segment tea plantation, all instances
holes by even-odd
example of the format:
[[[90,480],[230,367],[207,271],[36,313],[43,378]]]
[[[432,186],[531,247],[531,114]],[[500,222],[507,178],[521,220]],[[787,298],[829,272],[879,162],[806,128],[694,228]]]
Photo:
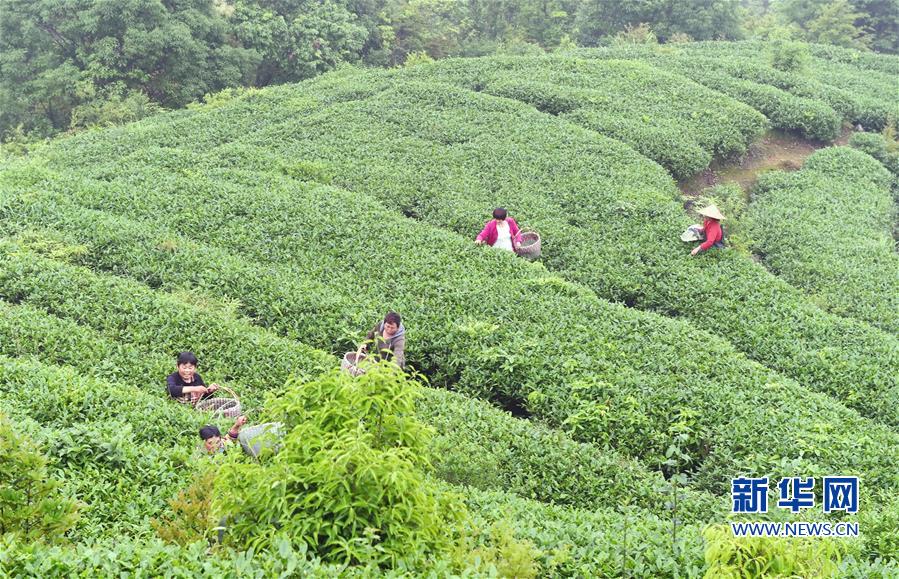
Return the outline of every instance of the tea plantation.
[[[453,59],[388,70],[343,68],[302,84],[212,95],[203,103],[127,125],[68,136],[0,163],[0,575],[18,577],[121,576],[215,577],[536,576],[605,577],[899,577],[899,274],[894,146],[899,58],[808,45],[803,68],[775,67],[776,47],[760,43],[692,43],[681,45],[580,50],[543,56]],[[764,173],[725,225],[739,233],[733,245],[691,257],[678,235],[692,222],[676,182],[744,154],[771,129],[807,139],[820,148],[798,171]],[[197,431],[211,418],[168,399],[163,384],[181,350],[196,352],[204,379],[234,388],[252,424],[278,420],[287,428],[279,452],[253,460],[236,451],[212,459],[199,449]],[[732,515],[731,480],[739,476],[816,477],[858,475],[862,496],[858,515],[771,508],[767,515]],[[388,309],[404,315],[409,375],[384,364],[355,379],[338,371],[339,361]],[[859,537],[738,540],[731,535],[730,520],[859,522]],[[472,242],[496,205],[542,236],[542,257],[532,262]],[[860,123],[851,148],[830,145]]]

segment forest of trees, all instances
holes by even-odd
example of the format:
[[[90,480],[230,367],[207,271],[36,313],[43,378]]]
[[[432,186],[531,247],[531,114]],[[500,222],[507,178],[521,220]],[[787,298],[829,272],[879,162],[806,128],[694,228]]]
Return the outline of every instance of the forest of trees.
[[[346,62],[374,66],[397,66],[410,56],[434,58],[483,55],[501,51],[516,53],[579,46],[601,46],[622,38],[640,41],[679,42],[694,40],[757,38],[796,39],[892,53],[899,51],[899,0],[645,0],[637,3],[618,0],[22,0],[0,0],[0,139],[5,140],[42,137],[77,128],[136,120],[164,108],[180,108],[206,94],[230,87],[263,86],[306,79]]]

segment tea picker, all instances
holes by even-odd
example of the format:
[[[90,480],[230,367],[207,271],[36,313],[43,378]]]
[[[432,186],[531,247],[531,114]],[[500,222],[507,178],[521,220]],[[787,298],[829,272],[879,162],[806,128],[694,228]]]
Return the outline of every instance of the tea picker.
[[[681,241],[688,242],[701,241],[703,242],[691,251],[691,256],[694,256],[703,251],[707,251],[713,247],[720,248],[724,248],[724,237],[721,223],[725,218],[715,205],[710,205],[698,211],[698,213],[706,218],[702,225],[695,224],[688,227],[681,236]]]
[[[201,411],[210,411],[221,416],[236,417],[240,415],[240,402],[233,390],[215,383],[207,386],[197,370],[198,358],[191,352],[186,351],[179,354],[176,363],[176,371],[166,377],[167,390],[168,394],[180,403],[190,405]],[[218,390],[225,390],[232,398],[212,397]]]
[[[352,376],[358,376],[365,373],[365,364],[385,360],[392,361],[402,369],[405,369],[405,330],[400,315],[394,311],[390,311],[385,315],[384,319],[377,323],[368,333],[356,352],[347,352],[341,363],[341,368]],[[372,352],[368,352],[368,345],[372,345]]]
[[[540,255],[540,235],[533,231],[522,232],[514,219],[508,216],[507,209],[498,206],[493,212],[493,219],[489,220],[477,236],[475,242],[478,245],[486,244],[496,248],[514,252],[523,257],[534,259]]]
[[[242,429],[247,421],[247,416],[239,416],[224,438],[216,425],[206,425],[199,430],[199,434],[202,440],[202,449],[206,454],[215,455],[223,453],[235,443],[239,443],[244,453],[253,458],[257,458],[267,449],[277,452],[280,448],[280,442],[284,435],[283,424],[279,422],[265,423]]]

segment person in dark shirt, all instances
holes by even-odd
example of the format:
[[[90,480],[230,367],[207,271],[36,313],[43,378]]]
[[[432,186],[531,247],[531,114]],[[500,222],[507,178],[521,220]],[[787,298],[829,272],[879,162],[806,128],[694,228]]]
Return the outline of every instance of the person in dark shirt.
[[[198,361],[195,355],[191,352],[181,352],[178,357],[176,365],[177,371],[167,376],[167,391],[171,397],[182,403],[194,405],[198,401],[212,396],[218,389],[220,385],[213,383],[207,387],[200,374],[196,372]]]

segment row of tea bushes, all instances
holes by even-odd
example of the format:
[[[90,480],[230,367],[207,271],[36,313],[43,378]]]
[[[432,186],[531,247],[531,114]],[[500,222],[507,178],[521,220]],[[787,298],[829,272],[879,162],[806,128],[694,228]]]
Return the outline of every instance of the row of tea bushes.
[[[205,419],[166,399],[162,379],[174,363],[157,349],[165,343],[154,338],[175,331],[159,325],[170,319],[197,329],[180,335],[192,349],[205,353],[200,369],[207,383],[226,378],[241,396],[244,408],[252,411],[266,392],[275,392],[294,373],[306,377],[315,373],[302,370],[306,349],[286,342],[275,348],[278,338],[260,339],[261,331],[236,320],[225,321],[220,313],[192,307],[124,279],[109,278],[25,252],[4,258],[0,267],[0,296],[21,301],[22,305],[0,307],[0,353],[11,356],[39,356],[45,362],[71,366],[83,374],[128,387],[111,390],[116,398],[133,405],[126,414],[144,414],[147,419],[135,424],[135,434],[150,441],[157,423],[171,422],[170,415],[179,417],[177,439],[160,438],[160,442],[196,441],[195,432]],[[572,441],[563,434],[512,417],[485,404],[450,392],[426,389],[419,410],[423,418],[438,429],[434,440],[437,471],[449,480],[474,484],[485,489],[503,489],[541,500],[587,507],[603,504],[613,505],[630,496],[633,504],[664,513],[659,497],[665,481],[635,462],[615,453]],[[96,413],[104,399],[93,397],[83,400],[66,399],[70,405],[39,403],[28,408],[31,416],[78,419],[83,406]],[[707,517],[715,508],[710,496],[686,492],[681,517]],[[473,474],[467,453],[477,446],[481,454],[479,463],[485,471]],[[73,288],[81,298],[81,307],[65,300],[66,288]],[[229,326],[228,333],[203,332],[203,328]],[[122,405],[110,406],[108,418],[115,418]],[[130,296],[127,312],[116,306]],[[247,366],[232,363],[241,358],[254,361]],[[63,318],[53,316],[28,304],[48,309]],[[220,420],[223,429],[230,421]],[[127,333],[115,331],[127,327]]]
[[[494,95],[526,102],[541,111],[571,119],[593,130],[626,143],[644,155],[658,162],[679,178],[686,178],[708,166],[713,156],[730,156],[744,153],[749,143],[764,130],[767,124],[763,116],[745,105],[684,78],[638,62],[589,60],[566,57],[524,58],[495,57],[463,61],[444,61],[403,71],[399,78],[431,83],[445,82]]]
[[[303,274],[329,279],[337,300],[341,291],[363,304],[379,302],[388,290],[416,333],[410,344],[410,359],[431,373],[437,383],[447,382],[465,390],[526,400],[535,412],[557,426],[563,423],[581,438],[619,446],[655,465],[662,464],[673,437],[672,421],[691,430],[689,469],[702,489],[722,490],[734,473],[792,470],[792,454],[799,443],[809,465],[822,460],[823,470],[850,468],[863,471],[873,488],[889,488],[897,483],[889,454],[897,449],[888,432],[865,422],[867,451],[859,452],[855,436],[822,447],[820,428],[796,419],[797,414],[815,415],[835,432],[860,418],[821,396],[816,396],[742,358],[725,344],[677,323],[602,302],[576,286],[540,272],[539,268],[379,210],[363,213],[351,227],[342,221],[339,210],[361,196],[337,190],[283,184],[290,195],[277,196],[276,179],[265,196],[233,193],[222,197],[239,206],[246,223],[206,198],[220,220],[236,219],[233,232],[212,221],[207,228],[186,230],[222,241],[242,231],[243,250],[268,263],[259,266],[180,238],[158,221],[146,225],[71,205],[72,195],[27,197],[20,204],[7,197],[3,223],[10,229],[39,224],[90,248],[81,259],[95,266],[174,287],[186,283],[203,287],[221,297],[234,297],[225,280],[250,277],[255,286],[241,289],[240,299],[264,324],[290,335],[323,321],[297,313],[289,302],[293,279]],[[435,252],[409,253],[390,245],[398,227],[416,246],[441,248]],[[733,431],[735,423],[756,434],[764,454],[747,450]],[[46,188],[75,185],[76,198],[88,194],[83,183],[71,179],[41,184]],[[270,219],[255,233],[250,224],[262,208]],[[363,254],[357,250],[365,242],[388,250]],[[395,275],[398,262],[422,275]],[[267,288],[278,287],[286,298],[273,302]],[[695,353],[692,343],[699,338],[712,350]],[[492,279],[499,267],[510,273],[509,281]],[[162,239],[180,249],[175,253],[158,249]],[[509,309],[503,305],[510,300],[535,306]],[[688,415],[670,409],[692,407]],[[490,284],[500,283],[504,290],[491,291]],[[459,291],[460,284],[479,291]],[[213,220],[212,212],[199,218]]]
[[[801,98],[809,115],[821,115],[820,105],[832,108],[844,120],[853,124],[861,123],[866,129],[880,130],[896,117],[893,102],[895,98],[894,78],[899,72],[899,60],[895,56],[877,55],[884,58],[865,59],[865,55],[856,51],[835,59],[827,58],[819,46],[792,44],[800,50],[808,49],[808,54],[793,70],[782,70],[774,67],[773,63],[777,49],[774,44],[757,42],[725,43],[707,42],[664,47],[638,46],[621,49],[588,49],[574,53],[580,56],[613,59],[625,58],[649,63],[660,68],[679,72],[700,83],[729,95],[755,108],[770,118],[775,127],[787,130],[796,130],[814,138],[814,131],[808,132],[810,119],[803,122],[800,116],[793,114],[796,110],[795,102],[779,91]],[[749,81],[751,85],[725,82],[727,77]],[[752,85],[763,85],[778,90],[765,92],[761,87]],[[761,94],[768,94],[768,99],[761,99]]]
[[[824,308],[835,313],[864,320],[894,334],[899,333],[899,256],[895,253],[892,226],[895,210],[890,189],[891,176],[877,161],[865,154],[847,148],[838,147],[822,150],[809,157],[801,171],[789,174],[771,173],[761,177],[754,193],[754,199],[746,216],[746,229],[753,242],[753,251],[761,255],[767,267],[784,279],[818,299]]]

